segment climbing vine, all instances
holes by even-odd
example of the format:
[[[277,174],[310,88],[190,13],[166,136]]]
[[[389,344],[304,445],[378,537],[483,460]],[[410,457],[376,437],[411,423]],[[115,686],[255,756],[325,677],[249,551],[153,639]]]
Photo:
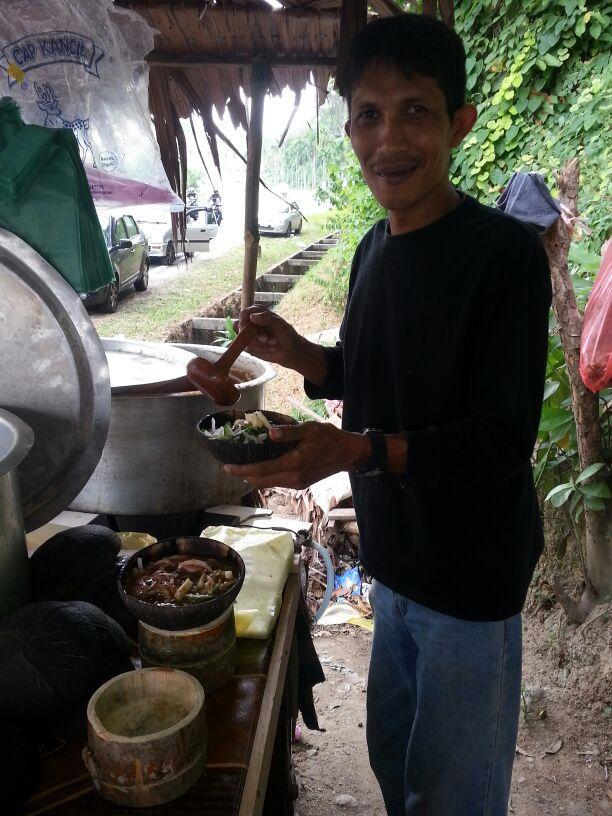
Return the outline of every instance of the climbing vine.
[[[612,42],[612,1],[552,0],[544,5],[541,0],[503,1],[472,0],[458,5],[456,27],[466,46],[467,89],[470,99],[477,105],[479,114],[476,126],[454,158],[452,168],[453,181],[466,191],[492,203],[514,170],[535,170],[543,173],[550,188],[554,191],[555,174],[566,159],[578,156],[581,161],[581,192],[580,211],[589,221],[592,242],[599,247],[610,231],[610,165],[612,158],[612,135],[609,124],[612,107],[612,72],[609,67]]]

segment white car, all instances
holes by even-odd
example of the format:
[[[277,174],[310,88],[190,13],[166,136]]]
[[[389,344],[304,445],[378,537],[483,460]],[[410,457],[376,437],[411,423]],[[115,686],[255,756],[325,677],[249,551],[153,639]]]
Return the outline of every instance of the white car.
[[[218,225],[212,210],[207,207],[189,207],[186,212],[185,252],[190,255],[197,251],[208,251],[210,242],[217,235]],[[149,257],[155,259],[164,259],[166,264],[171,265],[175,263],[177,254],[177,249],[174,242],[171,223],[169,217],[165,216],[142,219],[138,221],[148,240]],[[180,234],[177,238],[180,242]]]
[[[301,233],[302,227],[302,216],[299,211],[298,206],[295,202],[290,202],[278,199],[264,201],[260,207],[258,219],[258,226],[260,234],[281,235],[287,237],[293,232],[297,235]]]

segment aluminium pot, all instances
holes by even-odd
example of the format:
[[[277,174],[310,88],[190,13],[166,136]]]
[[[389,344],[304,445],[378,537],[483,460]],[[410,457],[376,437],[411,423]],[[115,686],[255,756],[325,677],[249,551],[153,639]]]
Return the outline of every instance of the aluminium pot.
[[[17,468],[28,454],[34,442],[34,433],[28,425],[10,412],[0,409],[0,618],[29,600],[29,578],[28,557],[18,479]]]
[[[220,504],[236,503],[252,489],[244,481],[225,473],[222,465],[209,454],[197,431],[197,422],[205,415],[219,410],[219,406],[199,391],[170,394],[113,394],[111,400],[111,417],[108,435],[100,460],[88,482],[71,504],[73,510],[119,516],[136,516],[190,513]],[[237,385],[241,395],[236,407],[248,410],[264,407],[264,384],[275,376],[275,370],[267,363],[243,352],[232,369],[240,381]],[[181,348],[215,363],[224,350],[214,346],[190,344],[176,344]]]

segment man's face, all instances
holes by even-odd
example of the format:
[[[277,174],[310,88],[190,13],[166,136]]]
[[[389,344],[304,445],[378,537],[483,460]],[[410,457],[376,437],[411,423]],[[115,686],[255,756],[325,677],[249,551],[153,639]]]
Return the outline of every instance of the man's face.
[[[467,105],[456,112],[452,119],[448,115],[445,96],[435,79],[417,74],[407,78],[401,70],[385,63],[372,62],[365,70],[353,91],[349,121],[346,128],[366,182],[378,202],[389,211],[391,233],[397,233],[417,229],[438,219],[456,204],[456,196],[448,180],[450,148],[458,146],[475,121],[475,110]]]

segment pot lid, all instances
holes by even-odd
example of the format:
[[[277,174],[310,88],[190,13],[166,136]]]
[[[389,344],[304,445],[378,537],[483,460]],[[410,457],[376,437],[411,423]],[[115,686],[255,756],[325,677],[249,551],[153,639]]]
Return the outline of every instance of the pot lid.
[[[132,341],[121,338],[102,338],[102,344],[108,362],[112,395],[129,394],[148,394],[171,393],[175,390],[193,390],[193,386],[186,380],[186,367],[195,354],[167,343],[159,342]]]
[[[31,429],[17,417],[7,411],[0,409],[0,477],[14,469],[22,462],[32,447],[34,440],[34,435]]]
[[[101,341],[75,290],[28,244],[10,232],[0,228],[0,352],[2,359],[0,370],[0,406],[24,421],[34,431],[34,445],[19,468],[19,475],[25,528],[28,532],[43,525],[65,509],[88,481],[101,456],[110,423],[111,397],[108,367]]]

